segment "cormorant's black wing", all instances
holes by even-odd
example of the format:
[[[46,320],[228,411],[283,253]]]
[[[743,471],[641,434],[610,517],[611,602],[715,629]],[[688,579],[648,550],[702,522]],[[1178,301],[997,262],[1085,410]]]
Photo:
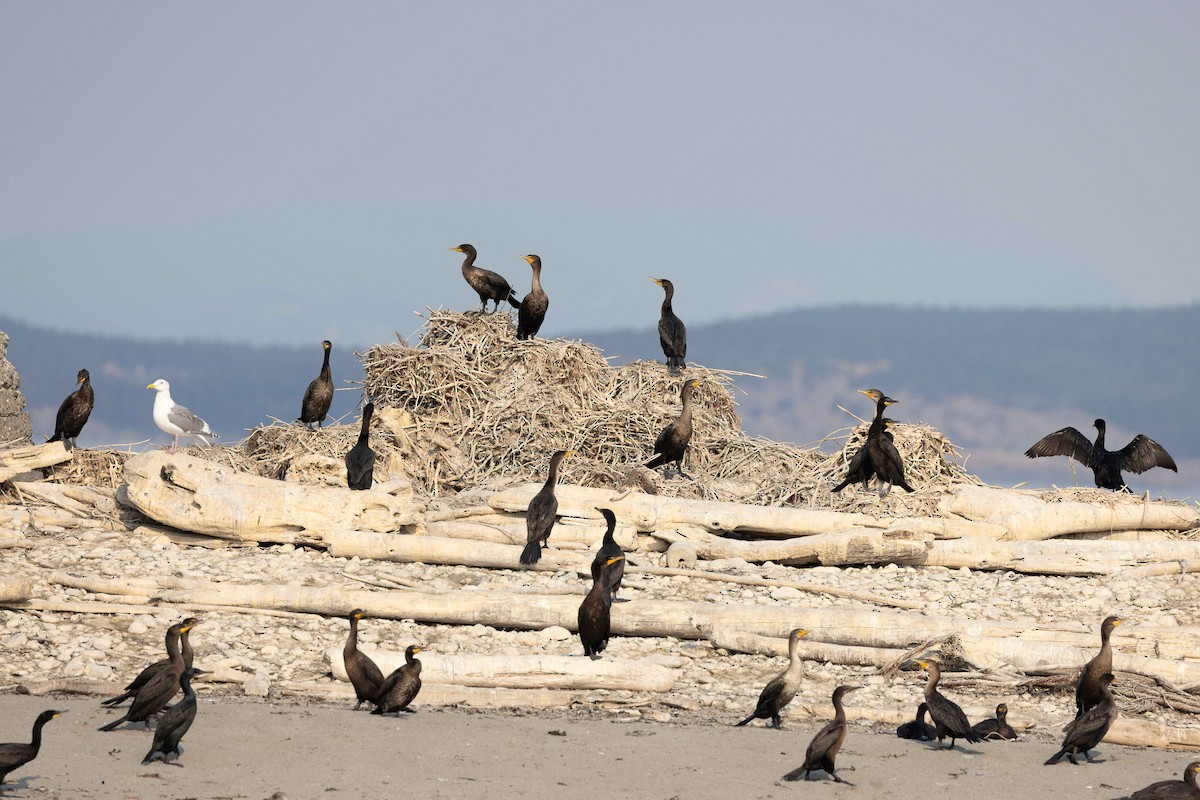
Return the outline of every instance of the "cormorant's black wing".
[[[1026,451],[1025,455],[1030,458],[1063,455],[1071,457],[1087,466],[1092,453],[1093,445],[1083,434],[1073,427],[1066,427],[1041,439]]]
[[[1163,447],[1149,437],[1139,434],[1128,444],[1117,453],[1120,458],[1120,466],[1123,470],[1139,474],[1155,467],[1162,467],[1178,472],[1177,465]]]

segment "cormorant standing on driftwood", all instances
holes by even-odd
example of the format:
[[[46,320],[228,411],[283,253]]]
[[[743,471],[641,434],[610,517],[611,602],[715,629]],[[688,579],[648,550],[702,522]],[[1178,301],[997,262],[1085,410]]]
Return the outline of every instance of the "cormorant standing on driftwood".
[[[612,509],[603,508],[597,509],[605,519],[607,528],[603,538],[602,543],[595,556],[591,565],[591,574],[594,582],[598,579],[609,559],[620,558],[607,573],[607,579],[604,587],[606,592],[612,597],[618,592],[622,582],[625,564],[624,553],[619,545],[615,540],[616,517]]]
[[[1159,443],[1139,433],[1124,447],[1116,451],[1105,450],[1106,422],[1102,419],[1095,419],[1094,424],[1098,432],[1094,443],[1090,442],[1081,432],[1072,427],[1067,427],[1044,437],[1027,450],[1025,455],[1030,458],[1063,455],[1073,458],[1093,471],[1096,487],[1117,491],[1128,489],[1121,473],[1127,471],[1139,474],[1155,467],[1161,467],[1178,472],[1177,466],[1171,457]]]
[[[577,617],[578,633],[586,656],[597,659],[608,644],[610,629],[612,596],[605,588],[610,573],[617,564],[623,563],[624,556],[616,556],[607,559],[599,577],[595,580],[589,592],[580,605]]]
[[[522,565],[531,565],[537,563],[541,556],[542,548],[550,536],[555,522],[558,503],[555,493],[559,466],[562,460],[575,451],[563,450],[554,453],[550,459],[547,478],[543,487],[531,500],[526,513],[527,531],[527,543],[523,550],[519,560]]]

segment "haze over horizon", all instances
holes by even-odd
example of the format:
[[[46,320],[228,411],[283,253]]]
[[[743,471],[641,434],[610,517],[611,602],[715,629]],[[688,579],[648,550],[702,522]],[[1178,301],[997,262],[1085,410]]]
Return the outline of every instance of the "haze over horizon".
[[[1,314],[66,330],[148,338],[293,344],[326,338],[357,347],[417,329],[416,309],[476,305],[449,248],[468,241],[523,294],[530,280],[522,253],[540,253],[551,304],[544,335],[653,326],[662,294],[647,276],[673,278],[679,315],[692,325],[795,308],[859,303],[997,308],[1153,307],[1200,303],[1193,220],[1200,216],[1200,105],[1200,7],[1188,3],[1053,5],[734,4],[577,6],[535,2],[444,6],[371,2],[105,6],[70,2],[6,5],[0,13],[0,177]]]

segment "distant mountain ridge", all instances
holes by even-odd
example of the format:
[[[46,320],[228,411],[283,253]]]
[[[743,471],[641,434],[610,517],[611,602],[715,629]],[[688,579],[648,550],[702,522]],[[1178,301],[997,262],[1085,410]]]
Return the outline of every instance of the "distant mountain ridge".
[[[764,375],[765,379],[737,377],[737,400],[747,432],[780,440],[812,442],[856,422],[836,405],[866,419],[873,409],[856,389],[877,387],[901,401],[889,411],[897,421],[921,420],[942,430],[969,455],[968,468],[992,480],[1071,484],[1073,475],[1063,458],[1027,462],[1020,454],[1039,437],[1070,424],[1091,437],[1091,420],[1103,416],[1110,424],[1110,445],[1120,446],[1137,432],[1156,438],[1181,462],[1200,459],[1200,432],[1193,409],[1200,378],[1200,305],[1154,310],[989,310],[855,306],[800,309],[753,318],[689,326],[688,358],[711,368]],[[97,394],[97,408],[80,445],[146,440],[165,441],[149,419],[153,395],[143,387],[160,376],[170,380],[177,401],[194,409],[230,442],[269,418],[295,419],[305,386],[320,371],[320,337],[304,347],[260,347],[227,343],[148,341],[60,332],[0,316],[0,328],[12,336],[9,357],[18,368],[38,441],[51,433],[56,405],[71,391],[76,370],[89,368]],[[639,358],[662,360],[653,321],[641,330],[585,332],[576,337],[596,344],[619,363]],[[352,351],[335,343],[331,366],[338,391],[330,418],[353,414],[361,395],[346,382],[362,380],[362,369]],[[1191,487],[1158,469],[1130,482],[1136,486]],[[686,321],[686,304],[677,304],[677,313]],[[1078,482],[1089,486],[1091,476],[1084,471]]]

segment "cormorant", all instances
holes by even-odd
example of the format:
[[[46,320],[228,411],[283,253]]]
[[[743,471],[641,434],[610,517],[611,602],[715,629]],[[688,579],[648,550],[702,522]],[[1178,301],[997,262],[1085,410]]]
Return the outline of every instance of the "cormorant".
[[[363,408],[360,434],[356,444],[345,456],[345,463],[347,471],[347,482],[350,489],[355,490],[366,490],[372,488],[373,476],[373,470],[376,458],[376,454],[369,445],[369,430],[374,408],[373,403],[366,403]]]
[[[539,256],[530,254],[522,257],[532,266],[532,287],[530,292],[521,300],[518,313],[517,338],[522,340],[534,338],[541,326],[545,318],[549,303],[548,297],[542,287],[540,279],[542,264]]]
[[[357,703],[353,710],[358,710],[364,702],[374,703],[384,679],[380,669],[371,658],[357,649],[357,641],[358,621],[366,616],[364,609],[354,609],[348,615],[350,625],[348,637],[343,649],[343,658],[346,673],[356,693]]]
[[[1136,436],[1124,447],[1116,451],[1109,451],[1104,448],[1106,425],[1104,419],[1095,419],[1094,424],[1098,432],[1094,443],[1090,442],[1083,434],[1073,427],[1067,427],[1044,437],[1024,453],[1029,458],[1063,455],[1073,458],[1093,470],[1096,487],[1117,491],[1128,489],[1120,472],[1127,471],[1139,474],[1155,467],[1161,467],[1178,472],[1177,466],[1165,449],[1155,441],[1141,434]]]
[[[153,409],[153,419],[159,429],[173,436],[173,440],[168,452],[176,452],[180,436],[193,437],[207,445],[212,445],[210,438],[218,438],[206,422],[189,409],[174,402],[170,393],[170,384],[165,379],[158,379],[146,387],[157,391]]]
[[[752,714],[736,725],[744,726],[754,719],[770,719],[773,727],[778,730],[782,730],[781,712],[794,698],[797,693],[803,677],[802,660],[799,653],[799,640],[808,633],[805,629],[797,628],[790,632],[788,639],[789,659],[788,668],[768,682],[760,694],[756,708]]]
[[[591,564],[591,574],[594,581],[598,580],[608,559],[613,558],[620,558],[608,572],[608,578],[604,587],[610,598],[615,597],[621,585],[625,566],[624,553],[614,537],[616,524],[616,517],[612,510],[605,508],[598,509],[606,521],[607,528],[600,546]]]
[[[554,452],[550,460],[547,479],[543,487],[531,500],[526,513],[527,531],[527,541],[519,560],[522,565],[531,565],[537,563],[541,556],[543,544],[549,540],[556,517],[558,503],[555,493],[559,465],[564,458],[574,453],[573,449]]]
[[[936,737],[936,732],[933,726],[928,724],[925,720],[928,709],[927,703],[922,702],[918,707],[915,719],[898,726],[896,735],[900,738],[922,741],[933,741]]]
[[[78,388],[63,400],[57,412],[54,433],[46,442],[62,441],[68,450],[75,449],[76,439],[89,419],[94,405],[94,394],[90,381],[90,375],[87,369],[80,369],[77,374]]]
[[[784,781],[808,780],[809,772],[823,770],[836,782],[853,785],[837,776],[835,769],[835,759],[847,735],[847,723],[842,701],[843,695],[863,687],[842,685],[836,688],[832,696],[832,701],[835,711],[835,718],[816,734],[807,748],[804,764],[783,776]]]
[[[423,652],[424,648],[409,644],[405,651],[405,664],[391,672],[380,685],[375,701],[376,707],[371,713],[378,714],[406,712],[415,713],[409,706],[421,689],[420,673],[422,666],[420,660],[414,657],[418,653]]]
[[[149,718],[163,710],[180,688],[180,676],[185,668],[180,650],[180,634],[191,627],[185,622],[172,625],[168,630],[166,642],[170,663],[168,667],[156,671],[138,691],[124,716],[100,728],[101,731],[112,731],[125,722],[144,722],[149,729]]]
[[[605,589],[609,574],[615,565],[623,562],[623,555],[608,558],[600,575],[593,583],[592,587],[580,605],[577,618],[578,632],[584,651],[584,655],[596,660],[606,647],[610,636],[610,609],[612,596]]]
[[[657,437],[654,447],[655,457],[645,464],[646,468],[653,469],[674,461],[678,472],[682,477],[687,477],[682,471],[682,462],[686,453],[693,431],[691,402],[693,393],[698,384],[698,380],[690,379],[683,382],[681,389],[681,399],[682,407],[679,417],[664,428]]]
[[[171,660],[169,656],[147,666],[125,687],[125,691],[120,695],[101,701],[102,706],[114,707],[135,696],[157,671],[170,668]],[[194,652],[190,642],[190,630],[200,623],[198,619],[189,617],[182,621],[180,638],[181,652],[184,669],[191,668],[194,660]],[[166,647],[169,648],[170,633],[168,630]]]
[[[1200,796],[1200,782],[1197,777],[1200,772],[1200,762],[1192,762],[1186,768],[1182,780],[1169,780],[1157,782],[1135,792],[1122,800],[1197,800]]]
[[[1088,710],[1103,701],[1105,694],[1101,685],[1102,676],[1113,671],[1113,654],[1110,640],[1113,630],[1123,622],[1120,617],[1113,615],[1103,619],[1101,630],[1101,649],[1082,669],[1076,687],[1076,718],[1080,717]]]
[[[500,302],[507,301],[513,308],[520,308],[520,303],[507,280],[497,273],[473,265],[478,254],[475,247],[469,244],[462,244],[450,250],[462,253],[466,256],[462,265],[463,277],[479,296],[481,303],[479,312],[486,311],[486,305],[489,300],[494,301],[493,314],[498,309]]]
[[[1110,672],[1100,677],[1100,686],[1104,696],[1102,701],[1071,722],[1066,728],[1061,750],[1044,763],[1051,766],[1065,754],[1072,764],[1077,764],[1076,755],[1082,752],[1089,763],[1096,761],[1090,755],[1089,751],[1101,741],[1118,716],[1118,711],[1115,700],[1109,687],[1115,678]]]
[[[951,740],[948,750],[953,748],[957,738],[963,738],[971,743],[981,742],[981,738],[972,729],[967,717],[958,705],[941,694],[937,689],[940,678],[940,665],[934,660],[922,660],[917,662],[919,666],[928,671],[928,678],[924,693],[930,717],[933,719],[938,748],[940,749],[943,738],[949,736]]]
[[[672,306],[674,290],[672,282],[664,278],[649,278],[665,290],[665,296],[661,309],[660,321],[658,326],[661,346],[666,357],[668,368],[673,371],[685,367],[686,347],[686,329],[684,323],[674,314]]]
[[[1014,740],[1018,738],[1016,732],[1007,722],[1008,706],[1004,703],[999,703],[996,708],[996,717],[983,720],[975,725],[972,730],[984,740],[995,740],[999,739]]]
[[[319,427],[323,427],[323,422],[330,408],[334,394],[334,385],[331,377],[330,364],[331,342],[325,339],[322,343],[324,353],[322,366],[318,377],[312,380],[306,389],[303,397],[301,413],[297,421],[304,423],[311,430],[312,423],[316,422]]]
[[[35,720],[32,730],[32,738],[30,743],[8,743],[0,744],[0,786],[4,783],[8,774],[12,771],[36,758],[40,750],[42,739],[42,729],[48,721],[62,715],[65,711],[51,709],[41,712]]]
[[[164,763],[171,763],[170,758],[172,753],[178,760],[181,740],[190,728],[195,719],[197,707],[196,696],[191,685],[191,680],[194,675],[202,674],[207,671],[188,667],[180,674],[180,686],[183,691],[183,698],[163,713],[155,729],[151,747],[143,760],[142,765],[150,763],[158,755]]]
[[[852,483],[862,481],[865,490],[872,475],[881,482],[880,496],[886,496],[892,485],[899,486],[909,492],[915,491],[905,480],[903,462],[895,446],[893,436],[885,430],[884,408],[897,402],[877,389],[857,390],[876,402],[876,413],[863,444],[852,458],[845,479],[832,490],[835,494]]]

